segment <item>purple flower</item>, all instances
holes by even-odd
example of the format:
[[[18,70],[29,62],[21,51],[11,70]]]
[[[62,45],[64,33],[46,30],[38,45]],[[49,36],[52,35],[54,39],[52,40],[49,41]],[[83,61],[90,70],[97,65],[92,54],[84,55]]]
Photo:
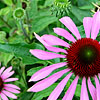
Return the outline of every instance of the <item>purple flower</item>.
[[[9,82],[15,81],[19,79],[17,78],[10,78],[10,75],[11,77],[14,73],[15,72],[10,70],[12,70],[12,67],[10,67],[5,70],[5,67],[2,67],[0,70],[0,96],[1,96],[0,100],[1,100],[1,98],[4,100],[8,100],[7,96],[14,99],[17,99],[17,96],[12,93],[20,93],[19,89],[20,91],[20,88],[18,86],[8,83]]]
[[[54,51],[53,52],[49,52],[41,50],[36,49],[32,50],[30,50],[31,53],[38,58],[44,60],[48,60],[56,58],[59,58],[66,59],[66,61],[51,65],[41,69],[34,74],[29,81],[39,81],[28,90],[29,91],[36,92],[41,91],[47,88],[54,83],[64,74],[68,72],[70,72],[57,86],[50,95],[47,100],[57,100],[57,99],[63,90],[66,84],[72,75],[73,73],[75,76],[75,78],[67,91],[62,99],[63,100],[72,100],[73,97],[75,92],[79,77],[80,78],[82,78],[82,82],[81,91],[80,100],[89,100],[88,92],[87,91],[87,86],[93,100],[100,100],[100,85],[99,80],[97,77],[98,75],[100,79],[100,45],[96,38],[99,32],[100,26],[100,13],[99,11],[95,13],[93,17],[85,17],[83,20],[83,25],[85,30],[86,38],[81,38],[80,34],[77,28],[73,22],[69,17],[64,17],[60,19],[60,23],[61,22],[69,29],[72,34],[71,34],[67,31],[65,29],[59,28],[54,28],[54,32],[59,35],[72,42],[73,43],[69,44],[63,40],[56,37],[52,35],[44,35],[41,37],[39,36],[35,33],[36,38],[50,51]],[[58,68],[62,67],[66,65],[66,69],[60,71],[54,74],[49,77],[47,77],[51,72]],[[91,81],[91,77],[94,78],[96,86],[96,89],[94,86]],[[64,48],[66,47],[67,49],[58,48],[53,46],[56,45],[63,46]],[[65,54],[58,54],[59,52],[63,52]],[[75,38],[71,35],[73,34],[75,37]],[[87,84],[86,86],[86,82],[87,80]]]

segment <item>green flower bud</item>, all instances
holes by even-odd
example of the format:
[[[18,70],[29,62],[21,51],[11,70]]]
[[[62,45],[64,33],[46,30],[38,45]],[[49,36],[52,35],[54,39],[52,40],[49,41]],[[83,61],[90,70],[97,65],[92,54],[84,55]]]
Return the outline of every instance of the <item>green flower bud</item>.
[[[52,9],[52,13],[56,12],[56,16],[60,16],[63,17],[64,15],[69,13],[69,10],[71,6],[70,2],[67,0],[54,0],[53,8]]]
[[[18,8],[14,10],[13,15],[15,19],[20,20],[18,19],[23,19],[25,15],[25,10],[21,8]]]

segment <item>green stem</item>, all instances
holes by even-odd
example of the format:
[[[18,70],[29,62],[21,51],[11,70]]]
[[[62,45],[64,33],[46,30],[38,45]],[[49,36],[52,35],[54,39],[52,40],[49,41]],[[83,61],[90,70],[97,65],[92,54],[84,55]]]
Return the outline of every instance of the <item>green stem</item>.
[[[29,32],[31,32],[31,28],[29,22],[29,17],[26,9],[26,14],[28,27]]]
[[[26,87],[26,90],[28,88],[25,76],[25,68],[24,67],[20,67],[21,69],[21,76]]]
[[[31,42],[31,41],[28,35],[27,34],[27,33],[24,27],[23,28],[23,24],[22,20],[20,20],[21,28],[25,37],[29,40],[30,44]]]
[[[0,19],[10,28],[12,28],[1,16]]]

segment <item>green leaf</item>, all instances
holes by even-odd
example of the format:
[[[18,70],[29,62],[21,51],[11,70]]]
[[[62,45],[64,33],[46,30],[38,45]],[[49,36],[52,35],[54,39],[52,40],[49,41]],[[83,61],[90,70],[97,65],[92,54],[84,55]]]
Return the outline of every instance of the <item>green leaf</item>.
[[[4,3],[10,6],[12,6],[13,2],[12,4],[12,0],[3,0]]]
[[[42,61],[36,58],[32,55],[31,54],[29,51],[31,49],[37,49],[35,48],[39,49],[42,49],[43,51],[44,47],[39,44],[35,43],[30,45],[26,44],[19,44],[21,43],[17,44],[6,44],[8,43],[4,44],[0,43],[0,51],[13,54],[18,57],[21,57],[24,64],[33,64],[39,61]]]
[[[19,100],[31,100],[31,98],[32,98],[34,93],[24,92],[21,96]]]
[[[41,100],[45,97],[49,96],[50,94],[54,89],[57,85],[55,82],[54,84],[42,91],[35,93],[32,99],[30,100]]]
[[[10,12],[11,8],[12,7],[4,7],[6,8],[2,8],[0,11],[0,17],[2,15],[6,15]]]
[[[85,38],[86,37],[85,32],[83,25],[82,25],[78,27],[77,27],[82,38]]]
[[[82,10],[81,11],[78,7],[72,6],[72,7],[71,11],[73,15],[77,17],[77,19],[81,22],[83,22],[83,18],[86,17],[92,16],[91,15],[90,11]]]
[[[33,15],[34,17],[37,12],[37,6],[38,0],[30,0],[30,6],[29,4],[30,8],[28,9],[29,15],[30,20],[32,17],[33,19]]]
[[[80,97],[81,89],[81,85],[79,84],[78,83],[76,88],[75,95],[79,97]]]
[[[3,43],[6,41],[6,32],[4,31],[0,31],[0,42]]]
[[[37,18],[33,21],[32,22],[31,27],[32,25],[32,32],[39,32],[43,30],[45,28],[50,24],[58,20],[57,19],[55,16],[47,16],[43,17]]]
[[[48,10],[50,9],[44,9],[39,11],[38,12],[35,16],[33,16],[34,19],[43,17],[48,16],[52,15],[51,14]]]
[[[46,0],[44,6],[51,6],[54,2],[54,0]]]
[[[43,68],[43,66],[38,66],[40,67],[31,68],[31,69],[27,71],[27,76],[31,76],[36,72]]]

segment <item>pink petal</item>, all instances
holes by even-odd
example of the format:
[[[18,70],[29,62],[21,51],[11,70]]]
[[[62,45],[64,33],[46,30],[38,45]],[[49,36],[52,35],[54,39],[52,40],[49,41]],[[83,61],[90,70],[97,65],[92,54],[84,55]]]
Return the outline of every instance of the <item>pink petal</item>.
[[[67,51],[61,48],[54,47],[50,46],[45,46],[49,51],[58,52],[62,52],[66,54],[67,54]]]
[[[96,87],[97,100],[100,100],[100,84],[98,79],[96,75],[94,78],[95,79]]]
[[[34,33],[35,37],[44,45],[47,46],[51,46],[45,42],[38,34]]]
[[[6,79],[14,74],[14,71],[10,72],[8,74],[2,75],[2,78],[3,80]]]
[[[8,100],[7,96],[5,94],[1,93],[0,94],[1,98],[4,100]]]
[[[55,52],[62,52],[67,53],[67,51],[63,49],[55,47],[53,47],[45,42],[43,39],[44,38],[42,38],[38,35],[35,33],[34,32],[35,37],[45,46],[48,50]]]
[[[7,91],[3,90],[1,91],[7,96],[14,99],[18,99],[16,98],[18,97],[13,94]]]
[[[2,73],[1,77],[3,77],[9,73],[12,69],[12,65],[11,67],[9,67]]]
[[[4,84],[4,86],[9,87],[20,90],[21,89],[17,86],[12,84]]]
[[[76,76],[76,77],[72,83],[67,91],[67,92],[63,98],[62,100],[72,100],[73,97],[76,89],[77,84],[79,77],[80,76]]]
[[[47,100],[57,100],[57,99],[63,90],[66,84],[70,77],[71,77],[72,73],[71,73],[67,75],[57,86],[50,95]],[[67,100],[67,99],[66,98],[66,100]]]
[[[86,37],[89,38],[90,38],[90,34],[92,25],[92,18],[90,17],[85,17],[83,20],[83,24],[85,31]]]
[[[59,63],[55,64],[45,67],[38,71],[33,75],[29,81],[29,82],[32,81],[37,81],[44,78],[49,75],[52,71],[56,69],[64,66],[68,64],[65,62],[61,62],[63,63]]]
[[[54,28],[54,32],[59,35],[64,37],[68,40],[74,42],[76,41],[74,37],[67,31],[65,29],[59,28]]]
[[[66,58],[66,55],[57,54],[50,52],[45,51],[37,49],[33,49],[35,50],[30,50],[31,53],[38,58],[43,60],[47,60],[57,58]]]
[[[100,12],[98,11],[94,14],[93,19],[92,26],[91,37],[92,39],[96,39],[97,36],[99,32],[100,26]]]
[[[100,80],[100,72],[98,75],[98,76]]]
[[[44,38],[42,38],[38,35],[35,33],[34,32],[35,37],[45,46],[48,50],[55,52],[62,52],[67,53],[66,50],[60,48],[54,47],[53,47],[45,42],[43,39]]]
[[[58,38],[58,37],[51,35],[44,35],[41,37],[47,44],[52,45],[57,45],[64,46],[68,48],[70,45],[66,42],[63,40]]]
[[[81,39],[80,33],[79,32],[76,26],[72,20],[68,17],[64,17],[60,19],[60,23],[61,21],[73,34],[78,38],[76,39]]]
[[[97,100],[96,95],[96,90],[94,86],[91,82],[90,77],[88,79],[88,85],[89,91],[91,95],[93,100]]]
[[[28,91],[31,91],[36,92],[41,91],[45,89],[54,83],[65,73],[69,71],[69,69],[65,69],[65,70],[60,71],[56,73],[45,79],[37,83],[31,87]]]
[[[5,82],[10,82],[18,80],[18,78],[9,78],[5,80],[3,81]]]
[[[3,88],[10,92],[15,93],[19,93],[21,92],[17,90],[9,87],[5,87]]]
[[[6,67],[2,67],[0,70],[0,75],[1,75],[5,68]]]
[[[80,100],[89,100],[87,89],[86,84],[86,78],[84,76],[82,82],[81,93]]]

